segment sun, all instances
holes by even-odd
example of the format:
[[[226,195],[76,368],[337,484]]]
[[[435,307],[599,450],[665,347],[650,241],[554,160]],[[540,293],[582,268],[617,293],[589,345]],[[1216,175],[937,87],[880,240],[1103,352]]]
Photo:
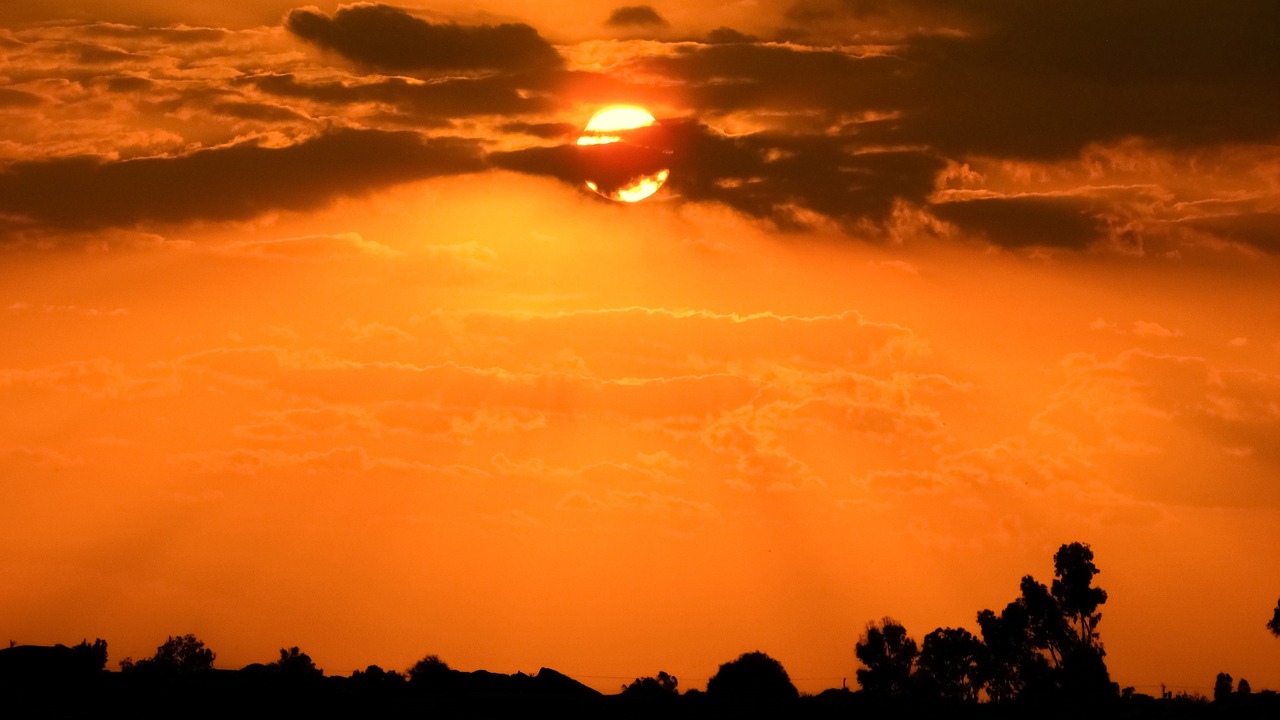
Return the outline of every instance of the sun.
[[[644,109],[632,106],[614,106],[601,111],[592,117],[577,141],[578,145],[608,144],[622,141],[622,136],[615,134],[617,131],[632,130],[655,125],[656,119]]]
[[[665,160],[663,151],[636,141],[634,131],[659,126],[658,121],[646,110],[637,106],[620,105],[606,108],[593,116],[576,142],[586,154],[588,170],[587,188],[613,201],[632,203],[643,200],[655,194],[669,178],[670,170],[662,165]]]

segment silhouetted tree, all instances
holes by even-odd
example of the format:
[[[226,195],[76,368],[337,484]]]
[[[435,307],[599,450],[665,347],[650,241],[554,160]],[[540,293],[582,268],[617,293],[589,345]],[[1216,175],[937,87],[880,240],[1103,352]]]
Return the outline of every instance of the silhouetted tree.
[[[1280,638],[1280,600],[1278,600],[1277,605],[1274,611],[1271,619],[1267,624],[1268,629],[1276,636]]]
[[[121,661],[121,669],[125,671],[139,670],[187,674],[211,669],[216,654],[192,634],[176,637],[170,636],[166,642],[157,648],[157,652],[150,658],[134,662],[129,657]]]
[[[1050,671],[1048,661],[1035,647],[1026,608],[1019,600],[1007,605],[999,615],[990,610],[982,610],[976,617],[987,652],[985,656],[985,666],[982,672],[989,698],[994,702],[1008,702],[1026,696],[1029,690],[1042,688]]]
[[[364,671],[355,670],[349,678],[352,682],[364,687],[377,687],[385,685],[402,685],[406,680],[404,675],[396,671],[386,671],[377,665],[369,665]]]
[[[622,694],[628,697],[640,699],[650,699],[673,698],[678,696],[678,679],[661,670],[656,677],[646,677],[638,678],[631,684],[622,686]]]
[[[1028,575],[1023,577],[1020,585],[1021,595],[1019,602],[1026,611],[1031,638],[1035,647],[1047,653],[1053,667],[1060,667],[1064,657],[1070,650],[1074,636],[1068,620],[1057,600],[1046,586]]]
[[[1062,544],[1055,555],[1055,579],[1050,589],[1029,575],[1022,578],[1019,598],[998,616],[988,609],[979,613],[978,621],[988,650],[987,691],[992,700],[1043,700],[1055,695],[1078,702],[1090,702],[1118,694],[1118,689],[1110,680],[1097,630],[1101,615],[1097,610],[1107,597],[1105,591],[1092,586],[1092,579],[1099,572],[1094,564],[1092,550],[1085,543]]]
[[[1218,703],[1222,703],[1227,701],[1232,693],[1233,685],[1233,681],[1232,676],[1224,672],[1217,675],[1213,693],[1213,700]]]
[[[757,651],[742,654],[735,660],[722,664],[707,684],[707,694],[713,701],[729,704],[775,707],[798,699],[798,692],[780,662],[761,652]]]
[[[904,627],[894,619],[885,617],[879,625],[870,622],[855,647],[855,656],[865,667],[856,671],[857,682],[868,695],[880,698],[905,698],[910,692],[911,673],[918,649],[914,640],[909,637]]]
[[[1107,592],[1092,585],[1093,577],[1100,572],[1093,563],[1094,555],[1089,545],[1076,542],[1061,546],[1054,556],[1055,572],[1056,577],[1052,584],[1052,593],[1064,615],[1075,632],[1078,643],[1087,648],[1097,648],[1096,629],[1100,616],[1096,609],[1107,600]]]
[[[287,678],[323,677],[323,671],[316,666],[310,657],[296,646],[288,649],[280,648],[280,659],[266,666]]]
[[[983,685],[982,671],[986,649],[982,641],[963,628],[939,628],[925,636],[916,662],[915,685],[924,695],[949,702],[976,702]]]
[[[407,673],[409,681],[415,685],[423,687],[440,685],[452,671],[445,661],[434,654],[430,654],[417,662]]]
[[[107,644],[105,640],[98,638],[91,645],[85,639],[79,644],[70,648],[75,658],[75,662],[78,668],[85,671],[100,671],[105,669],[108,658]]]
[[[1250,695],[1252,691],[1250,684],[1246,679],[1242,678],[1238,682],[1236,693],[1239,695]]]

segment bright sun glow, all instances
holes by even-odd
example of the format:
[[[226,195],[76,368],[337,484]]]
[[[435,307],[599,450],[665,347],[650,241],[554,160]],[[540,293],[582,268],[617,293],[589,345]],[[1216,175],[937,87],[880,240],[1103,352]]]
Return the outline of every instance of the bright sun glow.
[[[597,113],[589,122],[582,135],[577,141],[577,145],[607,144],[621,141],[621,136],[608,134],[622,130],[631,130],[653,125],[656,121],[653,116],[641,108],[633,106],[614,106]]]
[[[656,119],[644,109],[633,106],[614,106],[598,112],[587,124],[576,143],[581,146],[601,145],[622,142],[624,138],[618,132],[643,128],[657,124]],[[629,185],[609,191],[603,190],[596,182],[589,180],[585,183],[589,189],[609,199],[622,202],[634,203],[654,195],[668,179],[670,173],[667,168],[636,179]]]

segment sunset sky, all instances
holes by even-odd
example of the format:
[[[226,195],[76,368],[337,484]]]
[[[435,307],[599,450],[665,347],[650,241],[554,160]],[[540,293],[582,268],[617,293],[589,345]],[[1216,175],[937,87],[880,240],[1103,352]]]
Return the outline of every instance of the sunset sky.
[[[662,669],[699,688],[720,664],[757,648],[780,660],[803,692],[854,683],[854,644],[868,622],[891,614],[918,640],[937,626],[976,628],[975,613],[1013,601],[1024,573],[1049,582],[1059,544],[1089,542],[1109,596],[1099,626],[1113,680],[1156,695],[1161,684],[1208,694],[1219,671],[1280,690],[1280,642],[1265,629],[1280,592],[1280,4],[1272,0],[988,0],[662,0],[634,6],[531,0],[309,6],[283,0],[31,0],[0,5],[0,641],[40,644],[107,638],[112,660],[150,655],[168,635],[194,633],[216,651],[219,668],[274,660],[280,647],[298,645],[331,675],[376,665],[402,670],[432,652],[456,668],[512,672],[552,667],[606,691]],[[587,190],[576,140],[593,113],[616,103],[648,109],[670,178],[650,200],[610,202]]]

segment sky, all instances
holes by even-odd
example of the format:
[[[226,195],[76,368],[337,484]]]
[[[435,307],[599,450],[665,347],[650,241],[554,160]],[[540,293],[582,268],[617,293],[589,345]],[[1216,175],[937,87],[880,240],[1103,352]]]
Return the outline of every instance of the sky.
[[[688,0],[635,5],[489,0],[305,6],[285,1],[35,0],[0,5],[0,602],[0,639],[47,644],[105,637],[115,662],[147,656],[170,635],[196,633],[228,668],[269,660],[297,644],[331,675],[377,665],[401,671],[429,653],[460,669],[512,672],[552,667],[606,691],[663,669],[693,689],[739,653],[761,649],[782,662],[802,692],[854,683],[854,646],[869,621],[897,617],[917,640],[936,627],[976,627],[976,612],[1010,603],[1024,574],[1048,583],[1060,544],[1089,543],[1108,597],[1098,628],[1113,679],[1154,695],[1161,685],[1209,694],[1217,672],[1280,690],[1280,643],[1264,627],[1280,594],[1280,164],[1280,6],[1272,1]],[[640,152],[585,155],[574,144],[592,114],[615,103],[642,106],[658,119]],[[635,163],[670,170],[658,194],[637,204],[607,201],[583,183]]]

